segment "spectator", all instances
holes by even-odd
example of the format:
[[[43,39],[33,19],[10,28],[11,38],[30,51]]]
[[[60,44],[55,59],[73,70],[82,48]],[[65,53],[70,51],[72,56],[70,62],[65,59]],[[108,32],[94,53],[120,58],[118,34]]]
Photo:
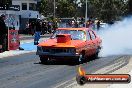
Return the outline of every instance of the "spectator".
[[[49,21],[47,27],[48,25],[48,32],[51,33],[52,33],[52,23],[50,22]]]
[[[29,25],[28,34],[32,34],[32,24],[30,22]]]
[[[57,22],[56,20],[55,23],[54,21],[52,27],[53,25],[53,31],[56,31],[57,27],[58,29]]]
[[[34,35],[35,27],[35,22],[33,20],[31,23],[31,31],[32,37]]]
[[[41,25],[39,20],[37,20],[36,25],[35,35],[34,40],[34,45],[37,45],[40,38],[41,32]]]
[[[42,22],[42,34],[45,35],[43,34],[47,33],[47,23],[46,22]]]
[[[4,21],[5,19],[5,15],[2,14],[0,17],[0,46],[2,49],[2,51],[4,51],[8,50],[8,30]]]
[[[76,20],[75,24],[75,28],[78,28],[79,26],[79,24]]]
[[[98,19],[97,26],[97,30],[99,30],[100,26],[100,21]]]
[[[89,28],[91,25],[91,20],[88,20],[86,24],[86,28]]]
[[[29,22],[26,22],[26,27],[24,31],[24,34],[29,34]]]

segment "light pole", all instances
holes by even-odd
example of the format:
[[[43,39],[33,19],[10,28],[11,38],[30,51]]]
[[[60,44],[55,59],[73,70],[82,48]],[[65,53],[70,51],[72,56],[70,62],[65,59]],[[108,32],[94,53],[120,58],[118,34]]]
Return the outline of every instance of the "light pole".
[[[55,11],[56,7],[56,3],[55,0],[54,1],[54,14],[53,15],[55,19],[55,17],[56,9]]]
[[[87,0],[86,1],[86,6],[85,17],[85,26],[86,28],[87,20]]]

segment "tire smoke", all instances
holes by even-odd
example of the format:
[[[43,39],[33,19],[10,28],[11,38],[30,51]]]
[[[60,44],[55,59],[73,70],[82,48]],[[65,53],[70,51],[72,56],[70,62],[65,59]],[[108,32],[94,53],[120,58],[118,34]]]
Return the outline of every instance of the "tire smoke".
[[[101,56],[105,56],[118,55],[132,55],[132,17],[128,17],[126,18],[121,21],[117,22],[114,24],[110,26],[110,25],[106,27],[106,28],[99,31],[98,33],[102,40],[102,47],[103,47],[100,53]]]

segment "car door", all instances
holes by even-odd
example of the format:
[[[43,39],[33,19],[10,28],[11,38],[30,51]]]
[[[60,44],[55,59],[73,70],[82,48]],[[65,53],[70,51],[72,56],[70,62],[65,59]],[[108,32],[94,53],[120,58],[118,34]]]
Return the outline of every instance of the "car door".
[[[92,52],[91,50],[92,54],[95,54],[97,49],[97,38],[93,31],[91,30],[87,31],[89,32],[91,40]]]
[[[86,31],[86,48],[87,48],[85,52],[86,56],[91,56],[93,54],[92,50],[94,49],[92,48],[93,46],[91,38],[89,31]]]
[[[96,41],[97,48],[101,46],[102,42],[102,40],[98,37],[94,31],[93,32],[96,37],[95,41]]]

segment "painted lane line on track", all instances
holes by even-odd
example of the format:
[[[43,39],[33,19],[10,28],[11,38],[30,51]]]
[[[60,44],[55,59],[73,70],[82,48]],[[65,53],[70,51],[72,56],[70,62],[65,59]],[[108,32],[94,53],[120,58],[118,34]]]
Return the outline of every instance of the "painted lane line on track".
[[[113,84],[107,87],[108,88],[131,88],[132,86],[132,81],[128,84]],[[132,69],[131,72],[128,73],[131,75],[132,78]]]
[[[71,84],[74,83],[75,80],[76,80],[76,77],[73,78],[71,80],[68,80],[56,86],[56,87],[53,88],[61,88],[64,87],[65,88],[66,87],[66,88],[69,88],[66,86],[71,85]],[[71,82],[73,82],[71,83]]]
[[[0,53],[0,59],[3,58],[13,56],[24,54],[28,53],[35,52],[35,50],[29,51],[22,51],[16,50],[12,50],[10,51],[6,51],[2,53]]]
[[[130,56],[120,56],[116,57],[116,58],[117,59],[110,61],[110,63],[106,65],[103,65],[103,68],[101,65],[101,68],[97,69],[97,71],[91,73],[101,74],[99,73],[104,74],[111,72],[109,73],[111,73],[113,69],[115,69],[119,70],[120,68],[120,66],[121,68],[123,64],[123,67],[125,63],[129,64],[128,61],[129,63]],[[96,88],[99,86],[96,86],[96,87],[92,84],[87,85],[87,84],[83,86],[79,86],[76,82],[75,80],[74,82],[62,88],[88,88],[88,87],[92,88]],[[100,88],[106,88],[110,85],[106,84],[103,85],[101,84],[98,85],[103,87],[99,87]],[[119,65],[113,68],[111,66],[115,65],[113,66],[117,65]],[[61,85],[66,85],[64,83]],[[99,58],[98,60],[96,60],[98,63]],[[113,88],[117,88],[119,87],[115,87]],[[106,68],[104,68],[105,66]],[[109,67],[109,71],[108,69]],[[59,88],[61,88],[60,86]],[[127,59],[129,60],[126,60]],[[111,64],[112,63],[114,64]],[[107,69],[107,72],[106,70]]]

